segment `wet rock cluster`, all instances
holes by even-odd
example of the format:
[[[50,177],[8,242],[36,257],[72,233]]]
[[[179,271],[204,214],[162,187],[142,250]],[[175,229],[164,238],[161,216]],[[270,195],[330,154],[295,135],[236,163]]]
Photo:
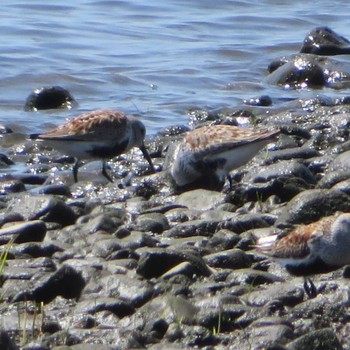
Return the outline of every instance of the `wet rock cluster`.
[[[279,85],[287,89],[304,89],[308,88],[319,89],[326,87],[337,89],[349,88],[349,80],[350,68],[347,60],[341,60],[328,57],[329,56],[350,54],[350,41],[336,33],[328,27],[318,27],[309,32],[304,41],[299,53],[288,57],[283,57],[276,60],[271,63],[268,68],[269,74],[266,80],[270,83]]]
[[[43,87],[35,89],[27,98],[25,103],[24,110],[29,111],[34,111],[52,109],[68,109],[76,107],[77,103],[69,91],[59,86],[53,86],[49,87]]]
[[[350,212],[350,149],[349,138],[350,106],[347,99],[333,99],[322,97],[290,101],[276,106],[274,99],[264,96],[247,102],[231,110],[189,112],[192,126],[203,124],[247,124],[281,128],[280,138],[246,165],[232,172],[233,186],[225,185],[221,192],[197,189],[180,193],[173,184],[167,168],[172,161],[172,149],[189,127],[183,126],[169,128],[155,136],[147,145],[158,171],[152,175],[136,149],[108,163],[116,182],[110,183],[100,175],[100,164],[90,163],[81,169],[79,182],[74,184],[70,168],[74,160],[30,141],[15,142],[7,147],[2,166],[9,169],[0,181],[0,349],[106,350],[113,349],[248,349],[293,350],[350,349],[348,280],[350,276],[349,267],[313,278],[319,295],[311,300],[305,294],[301,279],[289,275],[279,266],[254,250],[255,238],[285,230],[294,225],[311,222],[339,211]],[[11,174],[11,163],[25,162],[28,172]]]

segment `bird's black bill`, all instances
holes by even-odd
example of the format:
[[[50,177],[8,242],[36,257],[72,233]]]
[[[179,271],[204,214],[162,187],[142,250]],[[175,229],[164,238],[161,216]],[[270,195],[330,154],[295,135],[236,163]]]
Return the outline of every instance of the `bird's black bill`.
[[[145,158],[148,162],[150,166],[152,172],[155,173],[155,169],[150,156],[144,145],[140,147],[140,149],[142,152]]]
[[[304,289],[306,293],[310,299],[315,298],[317,295],[317,289],[316,287],[310,278],[305,277],[304,280]]]
[[[108,173],[106,167],[106,162],[104,159],[102,162],[102,173],[107,179],[109,181],[112,183],[113,183],[113,180]]]
[[[73,174],[74,180],[77,184],[78,180],[78,169],[80,165],[80,161],[78,158],[73,166]]]

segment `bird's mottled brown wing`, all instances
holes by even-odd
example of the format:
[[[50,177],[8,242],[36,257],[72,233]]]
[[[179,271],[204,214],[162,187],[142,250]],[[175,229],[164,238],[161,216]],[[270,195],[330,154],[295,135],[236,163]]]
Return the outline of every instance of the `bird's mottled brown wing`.
[[[49,132],[39,135],[39,138],[45,140],[72,140],[86,141],[95,140],[100,138],[105,140],[112,139],[117,139],[125,134],[128,120],[124,113],[118,111],[102,110],[95,110],[97,111],[88,112],[68,121],[64,124]]]
[[[274,139],[279,134],[279,130],[263,130],[257,131],[246,128],[227,125],[216,125],[212,126],[207,126],[196,129],[188,134],[187,135],[184,140],[192,152],[202,155],[220,153],[248,143],[265,140]]]
[[[321,235],[330,235],[331,227],[335,219],[336,218],[332,216],[323,218],[316,222],[307,225],[303,225],[299,226],[293,230],[288,234],[275,242],[275,244],[269,248],[265,249],[260,249],[263,253],[271,257],[276,258],[289,258],[300,259],[306,257],[310,252],[310,240],[314,237]]]

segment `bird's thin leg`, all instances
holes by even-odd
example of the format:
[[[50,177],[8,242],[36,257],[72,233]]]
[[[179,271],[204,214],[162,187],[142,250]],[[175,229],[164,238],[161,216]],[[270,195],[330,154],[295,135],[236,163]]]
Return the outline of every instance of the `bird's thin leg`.
[[[229,175],[226,176],[229,183],[229,189],[232,190],[232,185],[233,183],[231,175],[227,174]]]
[[[109,174],[107,172],[106,166],[106,162],[104,159],[102,162],[102,173],[108,180],[109,181],[113,183],[113,181]]]
[[[306,293],[310,299],[315,298],[317,295],[317,289],[311,279],[307,277],[304,277],[304,289]]]
[[[73,166],[73,173],[74,181],[77,182],[78,182],[78,169],[80,164],[80,160],[78,158]]]
[[[140,145],[140,149],[142,152],[144,157],[148,162],[150,166],[152,174],[153,173],[155,173],[155,169],[150,156],[147,150],[143,144],[141,147]]]

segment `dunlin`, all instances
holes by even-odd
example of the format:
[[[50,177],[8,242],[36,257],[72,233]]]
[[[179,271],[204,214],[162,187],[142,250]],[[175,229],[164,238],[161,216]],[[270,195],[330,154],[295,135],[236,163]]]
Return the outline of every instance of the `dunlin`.
[[[274,140],[279,133],[279,130],[262,130],[258,131],[246,128],[229,125],[215,125],[198,128],[187,134],[179,146],[176,154],[174,163],[171,169],[171,174],[179,188],[203,188],[215,190],[221,189],[225,182],[225,178],[229,179],[231,185],[230,171],[245,164],[250,160],[265,146]]]
[[[316,288],[308,276],[316,274],[331,272],[340,268],[345,265],[350,264],[350,213],[337,213],[334,215],[323,218],[316,222],[306,225],[299,226],[286,235],[280,238],[278,235],[272,235],[258,239],[256,246],[257,250],[274,259],[287,269],[288,272],[296,276],[304,276],[304,288],[309,297],[313,297],[317,295]]]
[[[78,116],[62,125],[47,133],[31,135],[30,138],[45,142],[49,146],[64,154],[72,156],[76,158],[76,162],[73,167],[73,176],[76,183],[78,180],[78,168],[81,160],[85,160],[102,159],[102,173],[109,181],[113,182],[106,170],[106,160],[129,151],[132,147],[139,147],[154,173],[154,167],[150,157],[144,145],[146,130],[143,123],[135,118],[127,116],[123,113],[119,111],[105,110],[95,110]]]

